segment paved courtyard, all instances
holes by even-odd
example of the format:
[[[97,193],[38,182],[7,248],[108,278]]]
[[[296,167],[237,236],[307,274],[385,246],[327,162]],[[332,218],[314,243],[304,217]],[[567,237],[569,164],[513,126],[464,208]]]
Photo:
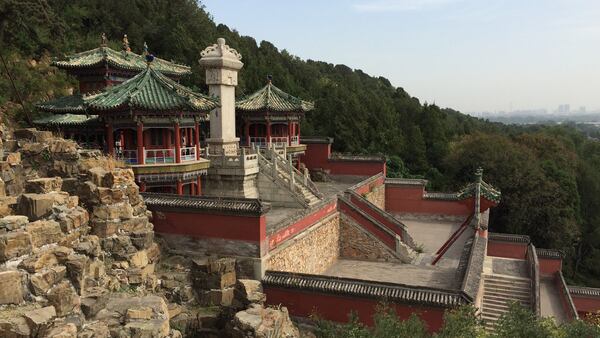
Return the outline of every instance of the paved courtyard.
[[[383,282],[396,283],[409,285],[448,289],[456,288],[455,273],[455,269],[427,266],[419,266],[407,264],[383,262],[360,261],[356,260],[340,259],[333,264],[323,275],[358,279]]]

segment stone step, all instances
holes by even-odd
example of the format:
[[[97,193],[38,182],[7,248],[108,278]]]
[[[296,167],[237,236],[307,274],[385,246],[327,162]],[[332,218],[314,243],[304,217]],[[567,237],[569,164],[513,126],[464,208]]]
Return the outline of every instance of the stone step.
[[[521,289],[503,288],[488,286],[484,286],[484,291],[502,295],[508,295],[518,297],[522,297],[529,298],[531,294],[531,290]]]
[[[510,308],[508,304],[495,304],[487,302],[484,301],[484,302],[482,306],[484,312],[487,313],[504,313],[508,312]],[[526,308],[530,308],[531,307],[527,304],[522,304],[520,305]]]
[[[526,277],[519,277],[503,275],[495,275],[485,274],[483,275],[484,279],[491,279],[502,280],[510,282],[524,282],[528,283],[530,282],[530,278]]]
[[[500,283],[510,285],[530,285],[531,281],[528,279],[514,279],[502,278],[498,278],[494,277],[484,277],[485,282],[486,281],[491,281],[496,283]]]
[[[500,283],[493,281],[484,280],[484,287],[493,287],[506,289],[513,290],[520,290],[527,291],[531,289],[530,285],[526,285],[508,284]]]
[[[496,297],[491,297],[484,295],[483,300],[483,304],[490,304],[507,305],[514,302],[517,302],[525,306],[531,303],[529,300],[511,299],[507,298],[503,299],[499,299]]]
[[[530,298],[528,297],[522,297],[518,298],[505,295],[492,294],[486,293],[484,291],[484,298],[491,301],[498,302],[503,302],[507,303],[517,301],[521,303],[525,303],[530,302]]]

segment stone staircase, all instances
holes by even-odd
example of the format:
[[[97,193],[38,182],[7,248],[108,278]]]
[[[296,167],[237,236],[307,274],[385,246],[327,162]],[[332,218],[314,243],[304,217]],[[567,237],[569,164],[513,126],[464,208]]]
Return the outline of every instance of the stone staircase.
[[[508,312],[510,303],[513,302],[519,302],[523,307],[531,308],[531,283],[529,278],[522,278],[491,274],[484,274],[483,277],[484,288],[481,315],[487,330],[493,331],[495,324],[502,315]]]
[[[292,165],[291,159],[287,159],[273,149],[267,149],[265,153],[257,152],[261,172],[267,175],[277,182],[279,186],[284,187],[291,192],[298,201],[303,205],[308,207],[317,203],[321,200],[322,196],[310,178],[307,171],[303,174]]]

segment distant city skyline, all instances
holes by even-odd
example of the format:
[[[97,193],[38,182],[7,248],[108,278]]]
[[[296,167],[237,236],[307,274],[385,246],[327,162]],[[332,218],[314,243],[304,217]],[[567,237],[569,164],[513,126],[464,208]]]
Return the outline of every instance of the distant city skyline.
[[[584,105],[590,111],[600,109],[600,19],[600,1],[568,0],[534,0],[528,1],[506,0],[375,0],[283,1],[203,0],[204,4],[215,20],[254,38],[259,42],[264,39],[300,58],[347,65],[375,76],[382,76],[421,100],[469,113],[474,112],[546,109],[552,111],[562,104],[570,104],[572,110]]]

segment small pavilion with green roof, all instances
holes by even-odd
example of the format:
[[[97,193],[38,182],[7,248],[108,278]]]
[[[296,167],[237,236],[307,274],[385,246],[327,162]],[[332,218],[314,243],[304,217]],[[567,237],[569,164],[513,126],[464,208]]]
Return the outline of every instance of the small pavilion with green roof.
[[[84,104],[87,113],[98,116],[106,126],[106,141],[108,153],[131,165],[143,191],[170,192],[181,194],[200,194],[200,175],[204,174],[209,166],[209,161],[200,157],[200,130],[199,123],[206,120],[209,111],[218,107],[218,101],[214,98],[197,93],[164,75],[155,69],[151,54],[146,68],[136,76],[120,84],[109,87],[102,92],[84,97]]]
[[[106,88],[123,82],[133,77],[147,68],[145,57],[149,54],[145,43],[143,55],[132,52],[126,34],[123,38],[122,50],[118,51],[108,47],[107,37],[103,34],[99,47],[53,60],[52,65],[76,77],[79,83],[79,93],[35,104],[37,109],[46,114],[33,122],[37,127],[62,133],[64,137],[73,139],[85,147],[97,148],[106,143],[104,130],[104,126],[100,121],[97,116],[88,114],[84,102],[85,96],[96,93]],[[191,74],[191,67],[154,57],[152,63],[154,69],[173,80],[177,81],[183,76]]]
[[[65,56],[63,59],[56,59],[52,61],[52,65],[58,68],[66,71],[79,79],[79,90],[81,94],[101,90],[109,86],[116,84],[121,83],[134,76],[146,68],[145,55],[148,54],[147,45],[144,46],[144,51],[142,55],[132,52],[126,34],[123,38],[123,47],[121,51],[116,51],[108,46],[105,35],[103,34],[100,46],[90,50]],[[191,74],[191,67],[158,58],[154,58],[153,67],[165,75],[175,80],[179,80],[182,76]]]
[[[267,85],[250,95],[241,99],[236,102],[236,113],[238,124],[243,127],[243,134],[242,141],[246,146],[253,147],[268,147],[272,145],[276,147],[291,147],[300,145],[300,121],[306,112],[314,109],[314,103],[300,99],[289,94],[276,87],[269,78]]]

